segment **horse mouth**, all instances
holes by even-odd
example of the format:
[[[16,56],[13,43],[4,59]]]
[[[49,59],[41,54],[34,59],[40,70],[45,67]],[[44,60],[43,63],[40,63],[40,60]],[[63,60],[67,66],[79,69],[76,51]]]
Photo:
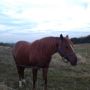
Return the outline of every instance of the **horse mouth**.
[[[77,58],[73,59],[68,59],[70,58],[66,57],[68,63],[69,62],[72,66],[76,66],[77,64]]]

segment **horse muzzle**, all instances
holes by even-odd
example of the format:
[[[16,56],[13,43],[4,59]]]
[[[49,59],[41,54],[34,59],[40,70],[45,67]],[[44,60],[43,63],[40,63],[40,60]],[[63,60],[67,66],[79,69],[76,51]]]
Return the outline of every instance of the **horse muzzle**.
[[[77,65],[77,57],[72,58],[74,59],[69,60],[71,65],[73,66]]]

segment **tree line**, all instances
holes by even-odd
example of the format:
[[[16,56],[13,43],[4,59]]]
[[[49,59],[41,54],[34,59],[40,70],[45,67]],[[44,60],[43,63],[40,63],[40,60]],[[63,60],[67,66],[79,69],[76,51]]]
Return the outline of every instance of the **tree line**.
[[[4,46],[13,47],[14,43],[8,43],[0,42],[0,46]]]
[[[90,35],[88,35],[88,36],[76,38],[71,38],[71,41],[75,44],[81,44],[86,43],[90,43]]]

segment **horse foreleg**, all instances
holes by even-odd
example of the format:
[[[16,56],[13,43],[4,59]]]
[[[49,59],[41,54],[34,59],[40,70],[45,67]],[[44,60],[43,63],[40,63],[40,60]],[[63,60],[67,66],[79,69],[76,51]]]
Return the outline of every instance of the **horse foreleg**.
[[[47,78],[48,68],[43,68],[43,74],[44,86],[44,90],[47,90]]]
[[[36,85],[37,77],[37,73],[38,69],[36,68],[32,68],[33,78],[33,90],[36,90]]]
[[[17,67],[18,72],[19,76],[19,87],[22,87],[22,83],[25,83],[24,74],[24,69],[26,68],[22,67]]]

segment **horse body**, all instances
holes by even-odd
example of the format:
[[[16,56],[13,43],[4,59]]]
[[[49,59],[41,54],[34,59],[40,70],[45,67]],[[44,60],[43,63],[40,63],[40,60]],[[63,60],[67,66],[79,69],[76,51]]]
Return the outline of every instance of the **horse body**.
[[[30,63],[35,64],[36,67],[48,67],[49,63],[50,63],[51,57],[57,50],[56,45],[55,47],[56,43],[56,40],[54,41],[53,37],[48,37],[50,38],[45,38],[34,42],[34,43],[31,44],[30,48],[29,57]]]
[[[45,83],[44,86],[44,90],[47,90],[47,75],[49,64],[51,60],[52,55],[57,52],[58,52],[64,57],[68,60],[69,60],[72,65],[76,65],[77,61],[76,55],[75,54],[70,46],[69,42],[68,41],[66,37],[65,39],[62,35],[59,37],[48,37],[38,40],[34,41],[33,43],[29,43],[25,41],[20,41],[17,43],[16,44],[14,48],[13,49],[13,54],[16,64],[19,76],[20,82],[19,81],[19,86],[22,86],[22,82],[24,78],[24,70],[26,67],[30,67],[32,68],[33,78],[33,90],[35,90],[36,89],[35,84],[35,83],[37,79],[37,70],[40,68],[42,68],[43,74],[43,78],[45,82],[43,83]],[[66,45],[69,48],[67,49],[66,50]],[[70,52],[70,56],[69,54]]]
[[[51,49],[56,47],[56,40],[51,39],[54,37],[52,37],[47,38],[49,39],[45,38],[41,40],[38,40],[32,43],[33,44],[23,41],[21,41],[17,42],[14,48],[14,53],[15,61],[17,66],[23,66],[28,67],[26,66],[35,67],[33,66],[38,67],[48,67],[49,63],[51,59],[52,54],[53,54],[57,51],[57,47],[56,49]],[[49,43],[48,45],[46,44]]]

